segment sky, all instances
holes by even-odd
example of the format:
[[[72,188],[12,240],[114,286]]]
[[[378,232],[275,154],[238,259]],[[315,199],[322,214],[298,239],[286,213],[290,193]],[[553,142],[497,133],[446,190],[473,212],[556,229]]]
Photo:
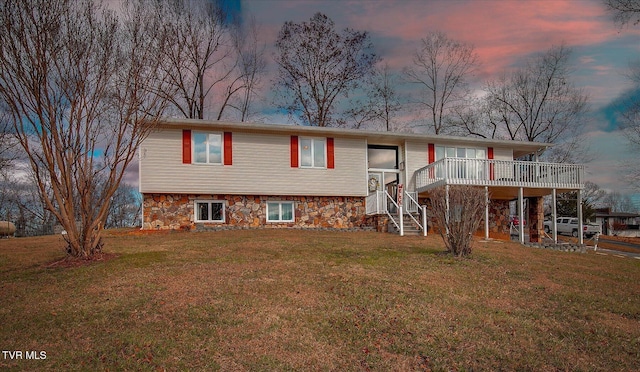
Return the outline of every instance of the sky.
[[[342,1],[328,0],[222,0],[228,3],[245,18],[254,17],[261,29],[260,35],[266,43],[269,62],[278,31],[285,21],[306,22],[317,12],[322,12],[335,22],[336,29],[350,28],[368,32],[377,54],[393,69],[399,70],[411,64],[411,57],[422,38],[432,31],[443,31],[450,38],[474,45],[482,64],[474,80],[478,89],[487,81],[512,68],[519,66],[526,58],[563,43],[573,50],[572,79],[575,85],[584,89],[590,99],[590,112],[583,124],[590,161],[586,165],[586,179],[610,191],[632,193],[630,187],[623,179],[625,162],[638,161],[640,154],[630,151],[613,113],[616,101],[630,92],[631,86],[624,75],[631,61],[640,59],[640,25],[621,27],[615,24],[599,0],[542,0],[536,1],[486,0],[467,1],[423,0],[388,1],[376,0]],[[274,121],[279,122],[284,119],[273,117]]]

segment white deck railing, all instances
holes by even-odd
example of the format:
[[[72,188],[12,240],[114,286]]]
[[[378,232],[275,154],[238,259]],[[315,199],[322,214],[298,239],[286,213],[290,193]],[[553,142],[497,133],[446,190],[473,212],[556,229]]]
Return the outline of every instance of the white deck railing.
[[[387,200],[385,191],[376,191],[367,196],[366,201],[366,214],[369,215],[382,214],[386,213],[387,209]]]
[[[415,171],[417,192],[425,191],[443,185],[507,186],[521,187],[583,189],[584,165],[519,161],[509,161],[489,159],[444,158]]]

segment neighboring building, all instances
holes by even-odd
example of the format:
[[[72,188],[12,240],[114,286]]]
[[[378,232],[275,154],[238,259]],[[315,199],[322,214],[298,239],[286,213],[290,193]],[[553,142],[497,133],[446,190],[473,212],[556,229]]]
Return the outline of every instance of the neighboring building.
[[[299,126],[237,123],[185,119],[164,121],[142,144],[140,150],[140,191],[143,195],[143,229],[246,228],[283,227],[387,230],[387,223],[400,224],[397,213],[398,188],[403,189],[403,208],[408,222],[421,228],[423,205],[428,205],[429,191],[443,185],[469,185],[485,187],[491,199],[487,207],[484,230],[486,237],[509,239],[509,202],[518,200],[520,220],[526,220],[528,232],[520,225],[521,242],[527,233],[532,241],[539,241],[543,232],[543,196],[583,188],[583,169],[581,165],[547,163],[515,160],[524,157],[534,158],[551,145],[540,143],[355,130]]]
[[[602,234],[607,235],[634,236],[640,237],[640,232],[639,228],[640,224],[640,214],[621,212],[611,212],[611,208],[602,208],[596,210],[595,219],[595,223],[602,226]]]

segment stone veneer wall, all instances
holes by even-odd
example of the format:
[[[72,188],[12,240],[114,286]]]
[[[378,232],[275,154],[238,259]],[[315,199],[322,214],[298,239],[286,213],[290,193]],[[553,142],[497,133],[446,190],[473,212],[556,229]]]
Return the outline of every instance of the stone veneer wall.
[[[529,237],[530,237],[529,241],[533,243],[541,243],[544,236],[544,199],[541,197],[530,197],[529,200],[529,211],[528,215]]]
[[[491,200],[489,207],[489,234],[490,238],[504,240],[510,240],[510,202],[507,200]],[[481,227],[484,237],[484,221]]]
[[[197,227],[208,228],[289,228],[293,227],[304,228],[329,228],[334,229],[373,230],[387,233],[388,217],[384,215],[376,216],[366,216],[365,197],[318,197],[290,196],[284,197],[266,196],[170,194],[143,194],[143,229],[186,229],[191,230]],[[510,216],[509,201],[491,199],[489,211],[489,238],[510,240]],[[215,200],[226,201],[226,223],[196,223],[194,221],[194,200]],[[290,223],[274,223],[266,222],[266,201],[294,201],[295,221]],[[535,226],[533,215],[543,213],[541,206],[538,211],[530,214],[529,219]],[[484,221],[475,235],[484,236]],[[429,233],[433,233],[434,220],[429,217]],[[430,209],[430,200],[421,198],[420,203],[426,203]],[[531,207],[537,204],[542,205],[542,198],[536,203],[530,203]],[[544,217],[539,217],[541,222]]]
[[[210,228],[256,228],[260,227],[281,228],[289,227],[310,228],[359,229],[375,229],[376,221],[366,218],[365,197],[351,197],[259,196],[232,195],[156,194],[143,194],[143,229],[193,229],[197,227]],[[225,223],[194,223],[194,200],[211,200],[226,201]],[[266,201],[294,201],[295,222],[287,223],[272,223],[266,221]]]

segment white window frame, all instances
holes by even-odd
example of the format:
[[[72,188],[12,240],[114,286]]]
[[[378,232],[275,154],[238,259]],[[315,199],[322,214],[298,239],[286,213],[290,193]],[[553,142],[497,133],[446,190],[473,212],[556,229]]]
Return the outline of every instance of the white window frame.
[[[217,132],[210,132],[194,131],[192,135],[192,164],[203,164],[222,165],[224,162],[224,137],[223,133]],[[205,154],[206,158],[204,162],[197,161],[196,154],[196,144],[195,139],[196,135],[202,135],[202,134],[206,135],[205,150]],[[212,136],[218,136],[220,139],[220,162],[214,162],[210,160],[210,145],[212,142],[210,138]]]
[[[437,161],[446,158],[469,159],[469,160],[478,159],[482,159],[486,160],[488,155],[488,148],[484,147],[465,147],[436,145],[435,152],[435,160]],[[453,178],[470,179],[485,179],[486,176],[484,167],[478,167],[478,164],[473,162],[459,163],[453,168],[448,171],[455,173],[448,175]],[[472,158],[467,156],[468,150],[474,150],[476,156]],[[442,177],[443,169],[439,167],[437,177]],[[460,150],[464,150],[465,156],[459,158]],[[484,155],[483,157],[479,157],[479,149]],[[451,151],[452,155],[446,155]]]
[[[216,200],[205,199],[201,200],[194,200],[194,222],[203,223],[225,223],[226,219],[226,201],[220,200]],[[211,206],[213,204],[222,204],[222,218],[219,220],[215,220],[211,219],[213,210]],[[204,220],[199,219],[199,215],[198,204],[205,204],[209,204],[208,213],[208,219]]]
[[[439,148],[442,149],[442,154],[444,154],[444,158],[453,158],[476,159],[487,159],[488,151],[488,147],[466,147],[450,146],[436,145],[435,156],[435,160],[441,160],[443,157],[438,156]],[[476,151],[476,157],[470,158],[466,156],[464,157],[458,157],[458,149],[464,149],[466,154],[467,149],[471,149]],[[455,156],[447,156],[447,149],[454,149]],[[484,153],[484,157],[478,157],[477,150],[482,150]]]
[[[323,169],[327,169],[327,138],[311,137],[300,137],[299,142],[299,146],[298,155],[300,168],[308,168]],[[311,141],[311,147],[310,151],[311,155],[311,165],[304,165],[302,158],[303,146],[302,142],[306,140]],[[323,145],[323,159],[324,165],[320,166],[316,166],[315,161],[315,151],[316,143],[322,141]]]
[[[272,201],[267,201],[265,206],[266,210],[266,214],[267,222],[274,223],[295,222],[295,201],[278,201],[274,200]],[[291,205],[291,211],[292,211],[290,220],[286,220],[282,219],[282,204],[287,204]],[[270,219],[269,210],[269,204],[278,204],[278,210],[279,219]]]

